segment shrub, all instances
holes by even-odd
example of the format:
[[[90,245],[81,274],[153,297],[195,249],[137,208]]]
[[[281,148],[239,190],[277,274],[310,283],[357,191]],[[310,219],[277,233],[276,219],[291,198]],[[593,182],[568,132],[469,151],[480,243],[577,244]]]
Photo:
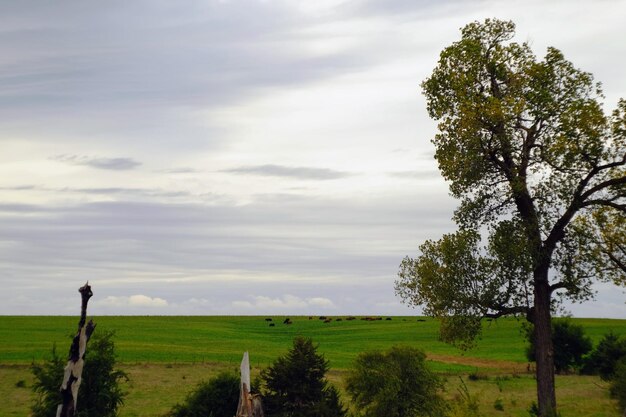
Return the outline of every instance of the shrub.
[[[585,361],[582,372],[588,374],[599,374],[603,380],[610,380],[613,376],[615,372],[617,364],[621,358],[626,357],[626,337],[620,339],[615,333],[610,332],[601,339],[597,346]]]
[[[268,368],[261,372],[263,403],[267,417],[344,417],[346,413],[339,399],[338,391],[324,378],[330,366],[323,356],[317,353],[317,348],[309,338],[298,337],[293,340],[293,346],[285,356],[280,357]]]
[[[36,395],[35,402],[31,407],[32,417],[55,417],[58,405],[62,402],[60,390],[60,386],[62,382],[66,360],[59,356],[56,350],[56,345],[53,345],[50,358],[46,358],[42,364],[31,364],[31,371],[34,376],[34,380],[32,388]]]
[[[366,352],[359,355],[346,381],[346,387],[361,415],[365,417],[373,417],[382,416],[389,417],[414,416],[437,416],[442,414],[446,408],[440,392],[443,388],[441,380],[426,366],[424,352],[411,347],[401,347],[395,346],[385,352],[377,351]]]
[[[616,365],[612,381],[610,387],[610,393],[613,398],[617,399],[620,411],[624,415],[626,415],[626,357],[623,357]]]
[[[166,417],[232,417],[236,412],[238,403],[240,387],[240,380],[236,375],[223,372],[206,382],[202,382],[188,395],[183,403],[175,405]]]
[[[460,385],[457,390],[457,394],[451,403],[450,411],[448,415],[451,417],[480,417],[478,396],[470,394],[469,390],[463,379],[459,377],[460,381]]]
[[[116,360],[113,340],[112,342],[113,332],[102,332],[93,334],[86,351],[81,383],[78,395],[76,417],[117,417],[119,407],[123,404],[125,393],[121,390],[120,382],[129,379],[123,371],[115,369]],[[33,389],[37,396],[35,402],[31,408],[33,417],[55,417],[57,408],[62,401],[59,389],[63,379],[64,369],[67,361],[56,353],[56,346],[52,346],[52,357],[45,360],[43,364],[32,364],[31,370],[35,378]]]
[[[561,319],[552,321],[552,337],[554,357],[554,364],[556,373],[563,373],[579,367],[583,364],[583,358],[592,348],[592,343],[590,338],[584,334],[584,330],[582,326],[574,324],[569,319]],[[535,346],[532,326],[527,329],[527,338],[529,342],[526,353],[528,360],[535,361]]]

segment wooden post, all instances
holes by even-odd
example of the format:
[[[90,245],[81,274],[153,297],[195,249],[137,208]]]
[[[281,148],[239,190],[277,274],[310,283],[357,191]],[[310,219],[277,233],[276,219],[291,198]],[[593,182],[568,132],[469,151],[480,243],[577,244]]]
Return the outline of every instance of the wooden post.
[[[260,395],[250,393],[250,369],[248,352],[244,352],[244,353],[240,369],[241,370],[241,374],[240,397],[236,415],[235,417],[264,417],[264,414]]]
[[[91,286],[87,283],[78,290],[81,295],[81,315],[76,336],[74,338],[70,348],[68,362],[65,368],[64,377],[61,387],[62,402],[57,409],[56,417],[73,417],[76,411],[78,391],[80,386],[86,348],[87,343],[96,326],[91,319],[85,326],[87,305],[89,300],[93,294],[91,290]]]

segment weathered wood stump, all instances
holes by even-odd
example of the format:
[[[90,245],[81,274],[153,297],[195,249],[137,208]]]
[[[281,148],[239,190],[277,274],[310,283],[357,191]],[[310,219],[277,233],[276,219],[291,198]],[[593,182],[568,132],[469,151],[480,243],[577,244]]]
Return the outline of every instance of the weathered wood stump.
[[[91,320],[85,325],[87,306],[88,302],[92,295],[91,286],[87,283],[78,290],[81,295],[81,316],[78,325],[78,331],[72,342],[69,353],[68,362],[65,368],[63,381],[61,386],[62,402],[58,407],[56,417],[73,417],[76,411],[78,391],[80,386],[84,361],[84,357],[87,343],[96,326]]]
[[[236,415],[235,417],[264,417],[261,398],[259,394],[250,394],[250,369],[248,352],[245,352],[241,364],[241,381],[239,402]]]

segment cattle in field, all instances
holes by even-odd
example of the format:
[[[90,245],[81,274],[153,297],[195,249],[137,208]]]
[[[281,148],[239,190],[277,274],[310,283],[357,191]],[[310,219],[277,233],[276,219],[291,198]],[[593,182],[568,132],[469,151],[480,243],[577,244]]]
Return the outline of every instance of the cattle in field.
[[[274,319],[270,318],[265,318],[266,323],[267,322],[270,322]]]
[[[292,320],[291,322],[290,318],[286,318],[283,322],[283,324],[287,324],[288,325],[292,324]]]
[[[270,327],[275,327],[275,323],[272,322],[270,323],[269,324]]]
[[[328,323],[332,322],[332,319],[328,318],[324,320],[324,323]]]

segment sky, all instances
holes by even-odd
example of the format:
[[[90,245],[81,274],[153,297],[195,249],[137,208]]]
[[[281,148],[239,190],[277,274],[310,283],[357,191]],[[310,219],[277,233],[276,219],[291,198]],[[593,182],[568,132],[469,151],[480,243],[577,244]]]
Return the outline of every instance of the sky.
[[[93,315],[350,314],[408,315],[421,313],[401,303],[393,289],[399,265],[404,256],[416,256],[419,244],[456,229],[450,217],[458,202],[452,199],[433,159],[436,123],[428,118],[419,84],[433,71],[441,50],[460,38],[459,29],[468,23],[493,17],[516,22],[518,42],[528,42],[540,58],[549,46],[557,47],[578,67],[593,74],[603,84],[607,112],[626,94],[626,1],[477,1],[371,0],[159,1],[45,1],[0,1],[0,314],[79,314],[79,288],[88,280],[94,292],[88,312]],[[574,316],[626,318],[625,291],[606,284],[597,286],[596,301],[567,307]]]

